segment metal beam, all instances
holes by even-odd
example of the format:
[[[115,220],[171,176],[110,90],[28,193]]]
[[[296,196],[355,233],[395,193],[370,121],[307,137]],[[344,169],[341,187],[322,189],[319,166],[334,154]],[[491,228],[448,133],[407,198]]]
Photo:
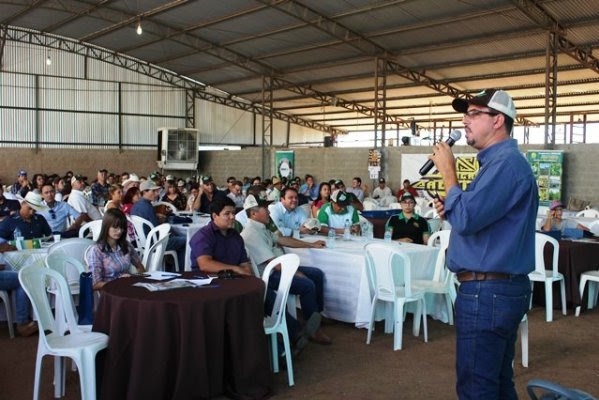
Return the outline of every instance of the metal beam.
[[[264,177],[271,176],[270,160],[271,156],[270,151],[273,146],[272,140],[273,134],[273,117],[272,113],[273,107],[273,86],[272,77],[267,77],[263,77],[262,102],[262,172],[261,176]]]
[[[557,33],[549,31],[547,35],[546,75],[545,90],[545,144],[555,145],[556,121],[557,91]],[[551,133],[548,131],[551,127]]]

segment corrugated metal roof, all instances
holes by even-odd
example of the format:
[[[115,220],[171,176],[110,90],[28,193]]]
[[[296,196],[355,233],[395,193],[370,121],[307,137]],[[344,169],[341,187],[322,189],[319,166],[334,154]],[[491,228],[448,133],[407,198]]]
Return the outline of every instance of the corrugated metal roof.
[[[188,77],[234,96],[256,102],[262,100],[262,76],[282,78],[287,84],[274,90],[273,103],[275,109],[342,129],[374,130],[375,74],[386,74],[387,114],[404,121],[416,120],[419,125],[428,126],[435,122],[460,124],[461,117],[450,108],[451,94],[491,87],[505,88],[513,95],[521,117],[533,124],[544,123],[546,51],[550,29],[556,28],[560,39],[557,80],[557,123],[566,123],[575,115],[587,114],[587,121],[599,122],[599,63],[596,48],[599,44],[599,0],[480,0],[469,2],[453,0],[373,0],[332,1],[310,0],[272,1],[268,0],[142,1],[115,0],[108,2],[0,2],[0,23],[4,27],[24,28],[75,39],[133,57]],[[102,76],[101,62],[91,60],[88,67],[93,76]],[[390,60],[386,70],[376,71],[376,57]],[[144,28],[142,36],[134,33],[138,23]],[[135,79],[122,70],[128,81]],[[32,69],[41,67],[24,66],[24,70]]]

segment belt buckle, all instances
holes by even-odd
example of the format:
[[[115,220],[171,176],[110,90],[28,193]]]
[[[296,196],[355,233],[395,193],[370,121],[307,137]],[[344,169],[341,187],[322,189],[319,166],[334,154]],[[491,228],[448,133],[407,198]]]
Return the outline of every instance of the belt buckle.
[[[473,272],[473,276],[475,281],[482,281],[486,280],[487,276],[487,273],[485,272]]]

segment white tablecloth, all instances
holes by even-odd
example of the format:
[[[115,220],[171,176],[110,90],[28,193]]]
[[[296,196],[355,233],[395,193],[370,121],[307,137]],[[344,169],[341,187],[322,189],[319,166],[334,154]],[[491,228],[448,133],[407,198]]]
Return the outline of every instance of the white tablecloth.
[[[353,238],[350,242],[337,238],[335,248],[314,249],[302,248],[285,248],[285,251],[297,254],[300,258],[300,265],[318,267],[325,273],[324,303],[324,314],[333,319],[346,322],[353,322],[359,327],[366,327],[369,321],[371,302],[371,297],[366,270],[364,246],[368,243],[360,238]],[[432,279],[438,249],[421,245],[403,243],[399,244],[395,242],[391,245],[396,245],[409,256],[411,262],[413,279]],[[448,318],[445,303],[440,295],[431,295],[426,297],[428,314],[437,319],[447,322]],[[383,308],[377,311],[377,320],[381,319]],[[324,239],[323,237],[305,237],[304,240]]]
[[[34,264],[43,265],[44,260],[48,253],[48,247],[44,247],[37,249],[28,249],[15,251],[11,251],[3,253],[2,255],[5,261],[14,271],[18,271],[22,268]]]
[[[204,226],[210,222],[210,217],[199,217],[198,221],[191,224],[171,224],[171,231],[180,236],[186,236],[185,268],[186,272],[191,270],[191,261],[190,254],[191,256],[190,240],[197,231]]]

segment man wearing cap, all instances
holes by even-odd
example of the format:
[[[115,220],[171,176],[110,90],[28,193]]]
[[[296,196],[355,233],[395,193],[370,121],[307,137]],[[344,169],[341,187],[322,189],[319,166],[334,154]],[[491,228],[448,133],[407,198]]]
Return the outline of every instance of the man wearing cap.
[[[36,211],[43,211],[48,208],[43,202],[40,194],[31,191],[27,193],[20,207],[19,213],[0,222],[0,236],[5,242],[13,239],[15,229],[19,229],[24,239],[30,239],[46,237],[52,234],[51,229],[46,220],[43,216],[36,214]]]
[[[277,202],[280,200],[281,194],[281,190],[283,187],[283,183],[280,177],[274,176],[272,179],[272,187],[270,191],[268,193],[268,200],[270,201]]]
[[[130,214],[143,218],[151,223],[153,227],[157,226],[166,221],[166,216],[162,215],[157,215],[153,206],[152,203],[158,199],[160,187],[151,180],[144,180],[140,185],[141,198],[133,206]],[[186,238],[182,236],[178,236],[171,232],[167,243],[166,250],[174,250],[177,254],[177,260],[180,271],[178,272],[182,272],[185,266],[185,260]],[[147,228],[146,235],[150,232]]]
[[[87,178],[80,175],[74,175],[71,179],[71,187],[72,189],[67,202],[73,208],[80,213],[86,213],[91,220],[99,220],[103,218],[99,211],[87,198],[83,193],[83,189],[85,188],[85,181]]]
[[[18,172],[17,179],[11,188],[11,193],[19,196],[23,199],[27,193],[32,190],[32,186],[27,177],[27,172],[24,170],[19,170]]]
[[[443,179],[446,197],[433,201],[438,214],[450,222],[452,228],[446,260],[448,268],[455,273],[460,284],[456,302],[456,351],[457,393],[460,399],[516,399],[512,368],[519,323],[529,307],[531,289],[528,274],[535,269],[535,227],[538,204],[537,185],[530,166],[518,148],[516,140],[509,137],[517,113],[511,96],[503,90],[489,89],[466,99],[453,99],[452,107],[462,114],[467,143],[478,151],[479,172],[464,191],[458,182],[454,156],[448,143],[437,143],[430,157]]]
[[[417,190],[412,186],[410,180],[406,178],[403,182],[403,188],[399,190],[397,194],[397,198],[401,200],[402,197],[407,193],[411,194],[413,198],[415,198],[419,196]]]
[[[57,201],[55,199],[55,190],[53,186],[49,184],[46,184],[42,187],[41,194],[47,209],[38,213],[43,216],[51,227],[52,233],[59,233],[63,238],[78,237],[79,229],[83,223],[89,221],[89,217],[84,213],[80,213],[71,207],[67,202]],[[70,217],[74,221],[69,227],[68,223]]]
[[[359,217],[355,208],[349,204],[349,197],[346,192],[336,189],[331,195],[331,202],[324,204],[320,209],[318,215],[318,219],[322,225],[320,233],[325,235],[328,234],[329,230],[334,229],[337,234],[343,234],[346,223],[347,221],[351,226],[351,232],[356,233],[360,232]]]
[[[364,207],[361,200],[359,199],[357,195],[350,191],[351,188],[346,190],[346,186],[345,186],[343,181],[339,179],[334,181],[334,187],[332,187],[332,192],[336,189],[346,193],[347,197],[347,201],[349,205],[353,206],[357,211],[363,211]],[[356,178],[354,178],[354,182],[355,180]],[[360,182],[361,185],[361,179]]]
[[[402,212],[396,215],[391,216],[385,225],[385,229],[392,228],[392,240],[420,244],[426,244],[430,235],[430,228],[426,219],[420,216],[414,212],[415,204],[415,199],[409,192],[405,192],[400,201]]]
[[[397,200],[393,195],[392,191],[390,187],[386,186],[386,182],[385,178],[378,178],[378,186],[373,190],[372,195],[373,199],[379,200],[379,205],[387,205],[392,202]]]
[[[563,214],[563,210],[564,206],[559,200],[555,200],[550,203],[550,206],[546,220],[543,223],[541,230],[545,232],[552,231],[558,231],[562,232],[566,229],[577,229],[585,231],[589,231],[589,228],[581,224],[574,220],[570,219],[565,220],[562,218]]]
[[[302,208],[298,207],[298,190],[292,187],[288,187],[282,190],[280,202],[272,203],[269,207],[271,217],[280,232],[285,236],[291,236],[294,229],[300,229],[300,233],[309,233],[309,230],[302,225],[308,217]]]
[[[288,237],[270,231],[267,226],[270,221],[270,214],[267,206],[267,202],[256,199],[253,195],[249,195],[243,205],[248,217],[248,220],[241,234],[249,254],[257,266],[261,276],[265,267],[273,259],[284,254],[282,246],[294,248],[325,248],[325,241],[319,240],[311,243]],[[304,320],[308,321],[313,315],[322,312],[324,304],[323,286],[324,278],[323,272],[317,268],[300,266],[291,283],[290,294],[299,295]],[[323,344],[331,344],[331,339],[319,329],[311,336],[313,341]],[[269,281],[269,288],[275,291],[278,286],[280,279],[280,266],[271,275]]]
[[[210,176],[205,176],[201,178],[201,181],[199,193],[194,204],[194,210],[204,213],[210,213],[210,205],[214,200],[219,199],[226,197],[225,193],[217,189],[215,184]]]
[[[0,221],[7,217],[15,215],[20,209],[20,204],[18,200],[12,199],[7,199],[4,195],[2,190],[0,190]]]
[[[102,169],[97,172],[97,178],[95,182],[91,186],[92,200],[92,204],[97,207],[104,207],[105,203],[109,198],[109,186],[110,186],[107,182],[107,176],[108,172],[106,169]]]

